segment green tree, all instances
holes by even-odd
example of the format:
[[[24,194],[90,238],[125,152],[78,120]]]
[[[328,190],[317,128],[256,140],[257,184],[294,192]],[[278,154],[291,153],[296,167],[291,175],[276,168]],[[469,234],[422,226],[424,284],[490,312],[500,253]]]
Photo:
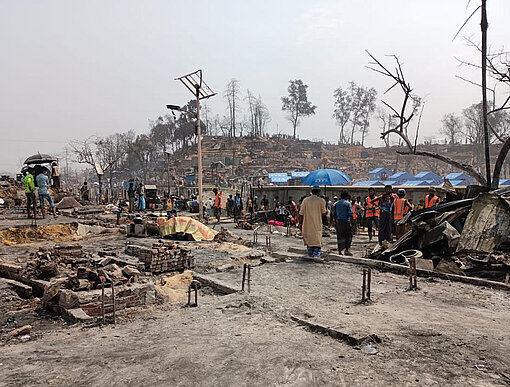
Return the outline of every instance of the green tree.
[[[287,119],[290,121],[293,127],[293,138],[296,138],[296,129],[299,124],[302,117],[307,117],[314,114],[317,107],[309,101],[308,102],[307,91],[308,86],[298,79],[289,81],[290,84],[288,90],[289,95],[281,98],[282,102],[282,110],[288,113]]]

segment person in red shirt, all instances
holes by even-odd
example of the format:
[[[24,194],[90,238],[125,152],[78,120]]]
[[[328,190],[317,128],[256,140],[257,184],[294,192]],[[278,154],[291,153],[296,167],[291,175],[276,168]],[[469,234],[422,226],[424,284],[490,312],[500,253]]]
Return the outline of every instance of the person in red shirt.
[[[218,191],[218,189],[214,187],[213,192],[215,194],[215,198],[213,206],[213,213],[217,220],[218,223],[220,220],[222,208],[222,191]]]

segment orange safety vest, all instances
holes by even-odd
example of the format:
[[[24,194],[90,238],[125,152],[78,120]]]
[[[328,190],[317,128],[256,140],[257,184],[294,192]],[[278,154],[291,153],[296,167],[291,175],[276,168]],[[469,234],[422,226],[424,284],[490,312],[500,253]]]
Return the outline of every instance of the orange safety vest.
[[[431,199],[428,194],[425,197],[425,208],[430,208],[439,204],[440,200],[439,196],[434,195]]]
[[[376,214],[376,210],[375,206],[372,202],[372,200],[368,195],[365,199],[366,205],[366,210],[365,217],[369,218],[370,217],[379,216],[377,215]]]
[[[399,198],[394,200],[394,220],[398,220],[402,219],[409,209],[406,205],[407,201],[407,199],[403,198]]]
[[[215,199],[214,204],[213,206],[215,207],[222,208],[222,193],[221,191],[217,193]]]
[[[357,219],[356,204],[352,204],[352,213],[353,211],[352,219],[355,219],[353,220]]]

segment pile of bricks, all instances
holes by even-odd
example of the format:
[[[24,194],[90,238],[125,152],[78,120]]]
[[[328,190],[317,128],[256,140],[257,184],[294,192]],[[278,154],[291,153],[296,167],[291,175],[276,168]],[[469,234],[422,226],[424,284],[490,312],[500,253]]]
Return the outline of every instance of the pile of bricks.
[[[67,264],[71,264],[87,262],[88,260],[84,253],[83,254],[83,249],[81,245],[55,245],[52,250],[52,256],[58,258],[62,262]]]
[[[154,243],[151,248],[144,247],[130,244],[126,246],[126,253],[138,257],[145,265],[145,270],[156,274],[171,271],[175,271],[194,268],[194,259],[189,250],[183,249],[173,242],[172,241]]]

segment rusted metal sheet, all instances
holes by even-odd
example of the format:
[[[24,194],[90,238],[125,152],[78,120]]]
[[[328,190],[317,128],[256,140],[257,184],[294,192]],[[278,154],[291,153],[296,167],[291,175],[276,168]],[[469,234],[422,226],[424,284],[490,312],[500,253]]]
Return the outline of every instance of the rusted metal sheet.
[[[510,230],[510,200],[492,193],[481,193],[474,202],[463,229],[457,249],[457,252],[464,250],[474,250],[486,252],[491,252],[497,249],[501,244],[507,240]]]

